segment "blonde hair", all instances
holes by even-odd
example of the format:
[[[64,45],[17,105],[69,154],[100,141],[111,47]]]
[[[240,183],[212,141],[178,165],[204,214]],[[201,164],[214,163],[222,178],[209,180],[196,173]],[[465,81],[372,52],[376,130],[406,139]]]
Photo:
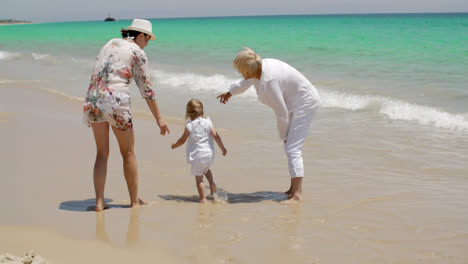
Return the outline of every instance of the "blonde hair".
[[[192,99],[187,103],[186,110],[186,114],[185,118],[188,119],[193,120],[201,116],[203,117],[204,112],[203,109],[203,105],[201,101],[197,99]]]
[[[245,47],[240,51],[235,58],[233,62],[234,67],[240,72],[243,73],[248,73],[252,74],[257,72],[260,67],[261,69],[262,63],[262,58],[256,53],[251,49],[247,47]]]

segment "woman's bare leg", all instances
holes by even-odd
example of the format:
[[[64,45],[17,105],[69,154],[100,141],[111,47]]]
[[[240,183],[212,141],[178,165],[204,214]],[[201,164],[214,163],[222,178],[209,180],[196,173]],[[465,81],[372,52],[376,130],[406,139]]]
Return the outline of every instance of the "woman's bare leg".
[[[131,202],[130,207],[136,207],[141,204],[146,203],[138,197],[138,180],[137,163],[135,154],[134,149],[134,132],[131,130],[123,131],[116,128],[112,126],[112,129],[117,139],[122,157],[123,161],[123,167],[125,179],[126,180]]]
[[[91,125],[93,130],[96,146],[97,151],[93,174],[94,181],[94,185],[96,197],[96,204],[95,211],[101,211],[105,209],[104,196],[104,191],[106,179],[107,168],[107,164],[109,153],[109,124],[104,122],[102,123],[95,123]]]

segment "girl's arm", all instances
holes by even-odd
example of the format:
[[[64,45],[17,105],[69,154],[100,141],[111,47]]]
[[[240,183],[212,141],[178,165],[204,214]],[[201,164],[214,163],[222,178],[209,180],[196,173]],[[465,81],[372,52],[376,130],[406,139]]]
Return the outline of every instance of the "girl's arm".
[[[174,149],[184,144],[189,136],[190,134],[187,128],[186,127],[183,134],[177,141],[177,142],[172,144],[171,147],[173,149]]]
[[[227,153],[227,151],[224,145],[220,136],[216,131],[212,125],[210,131],[211,134],[222,151],[223,156],[225,156]]]

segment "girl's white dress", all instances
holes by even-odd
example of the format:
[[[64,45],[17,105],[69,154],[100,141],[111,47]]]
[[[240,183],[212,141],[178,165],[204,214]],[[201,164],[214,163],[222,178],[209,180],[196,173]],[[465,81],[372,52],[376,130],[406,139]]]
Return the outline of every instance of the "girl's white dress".
[[[214,149],[213,138],[210,133],[212,126],[212,121],[208,118],[204,118],[200,117],[192,121],[187,121],[185,126],[190,133],[186,146],[186,156],[187,162],[191,164],[191,174],[195,176],[199,176],[205,174],[208,170],[214,159]]]

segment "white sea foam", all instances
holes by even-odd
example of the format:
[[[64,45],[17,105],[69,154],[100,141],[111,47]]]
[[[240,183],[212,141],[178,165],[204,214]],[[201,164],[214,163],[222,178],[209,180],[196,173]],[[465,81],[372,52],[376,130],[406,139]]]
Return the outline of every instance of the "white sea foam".
[[[20,56],[20,54],[19,53],[3,51],[0,50],[0,60],[5,60],[14,58]]]
[[[354,111],[358,110],[375,111],[393,120],[399,120],[412,121],[422,125],[429,125],[434,127],[462,131],[468,131],[468,114],[461,114],[449,113],[433,107],[415,104],[396,99],[379,96],[359,95],[327,91],[320,91],[322,99],[322,106],[330,108],[339,108]]]
[[[33,60],[44,62],[52,64],[62,64],[64,59],[66,59],[63,57],[50,55],[50,54],[35,53],[31,53]]]
[[[34,60],[42,60],[52,57],[48,54],[32,53],[32,56]]]
[[[463,131],[468,131],[468,122],[467,115],[449,113],[431,107],[412,104],[406,102],[389,100],[384,102],[379,112],[385,115],[389,118],[399,120],[415,121],[423,125],[431,125],[435,127]]]
[[[8,57],[8,53],[4,51],[0,51],[0,60],[6,59]]]
[[[157,79],[158,83],[180,89],[187,89],[191,91],[204,92],[208,92],[219,93],[227,91],[232,83],[239,81],[240,79],[229,78],[221,74],[207,75],[198,74],[194,73],[175,73],[158,70],[155,70],[154,73]],[[248,97],[255,97],[255,93],[254,89],[250,89],[245,93],[241,96]]]

